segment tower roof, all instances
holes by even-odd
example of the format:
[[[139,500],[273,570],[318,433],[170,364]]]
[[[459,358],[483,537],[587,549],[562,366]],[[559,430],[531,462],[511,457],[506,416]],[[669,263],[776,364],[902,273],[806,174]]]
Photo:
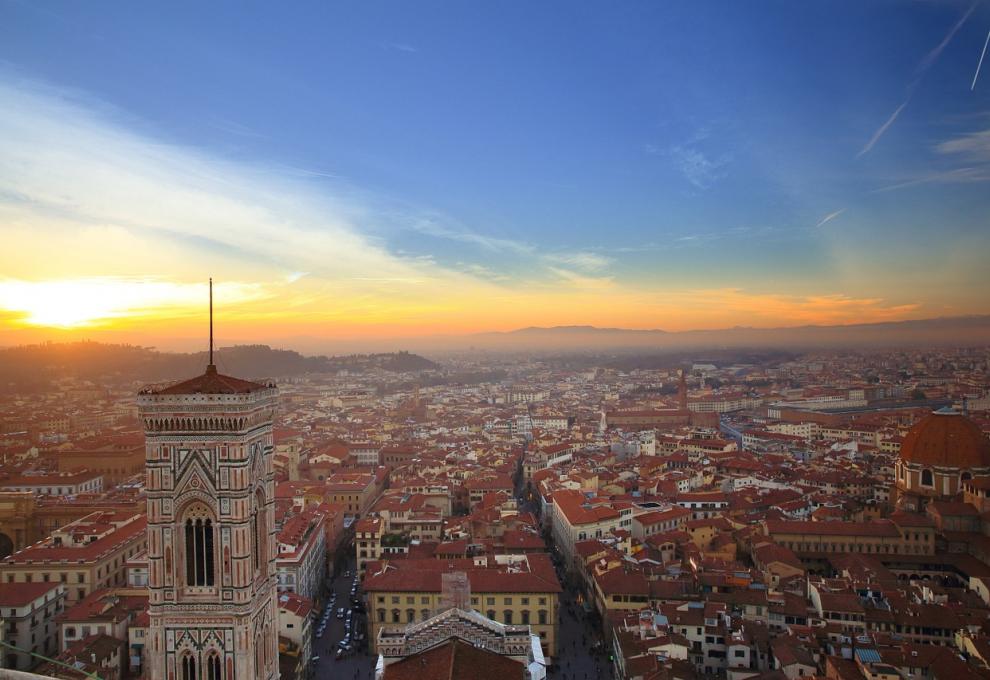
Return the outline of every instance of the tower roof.
[[[900,457],[903,461],[923,465],[958,468],[975,468],[990,467],[990,441],[972,420],[954,411],[939,410],[926,416],[911,428],[901,444]]]
[[[215,365],[210,364],[202,375],[172,384],[160,389],[149,391],[148,394],[167,395],[208,394],[246,394],[271,388],[272,385],[259,383],[217,373]]]

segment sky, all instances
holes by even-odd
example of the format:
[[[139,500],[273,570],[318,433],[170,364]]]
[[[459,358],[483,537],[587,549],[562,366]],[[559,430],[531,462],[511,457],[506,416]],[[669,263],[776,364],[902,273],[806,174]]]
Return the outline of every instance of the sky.
[[[207,278],[214,277],[218,343],[263,342],[280,346],[466,334],[538,326],[575,325],[669,330],[843,324],[990,313],[990,71],[973,80],[990,27],[990,3],[901,1],[529,2],[200,3],[46,2],[0,0],[0,344],[87,338],[186,349],[203,346]]]

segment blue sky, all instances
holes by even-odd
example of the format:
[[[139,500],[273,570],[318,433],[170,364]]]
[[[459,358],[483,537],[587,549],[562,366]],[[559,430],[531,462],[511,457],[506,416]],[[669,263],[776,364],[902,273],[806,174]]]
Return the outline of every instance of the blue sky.
[[[134,137],[240,167],[265,168],[334,206],[352,233],[396,259],[467,275],[500,287],[519,281],[545,290],[601,280],[620,296],[731,289],[758,295],[828,296],[882,301],[858,310],[863,319],[990,311],[974,287],[985,286],[990,227],[990,73],[969,90],[990,21],[990,5],[964,2],[830,2],[454,3],[295,3],[289,8],[260,3],[0,3],[0,77],[8,88],[38,92]],[[689,317],[626,321],[640,327],[721,324]],[[201,249],[232,245],[200,232]],[[592,313],[571,323],[603,321]],[[295,270],[288,254],[277,264]]]

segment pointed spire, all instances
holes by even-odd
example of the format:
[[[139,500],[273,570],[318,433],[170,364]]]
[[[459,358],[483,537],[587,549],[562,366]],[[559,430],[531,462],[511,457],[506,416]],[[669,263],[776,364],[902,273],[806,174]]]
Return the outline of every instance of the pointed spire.
[[[213,354],[214,349],[213,332],[213,295],[212,276],[209,279],[209,363],[207,369],[208,371],[212,370],[215,371],[214,359]]]

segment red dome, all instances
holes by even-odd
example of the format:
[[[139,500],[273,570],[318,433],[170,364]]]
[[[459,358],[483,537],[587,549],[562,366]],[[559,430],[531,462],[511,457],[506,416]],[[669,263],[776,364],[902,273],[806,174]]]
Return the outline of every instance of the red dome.
[[[990,467],[990,440],[983,433],[978,426],[966,417],[955,412],[943,412],[939,411],[926,416],[911,428],[902,442],[899,456],[905,462],[926,466],[958,468],[957,469]]]

